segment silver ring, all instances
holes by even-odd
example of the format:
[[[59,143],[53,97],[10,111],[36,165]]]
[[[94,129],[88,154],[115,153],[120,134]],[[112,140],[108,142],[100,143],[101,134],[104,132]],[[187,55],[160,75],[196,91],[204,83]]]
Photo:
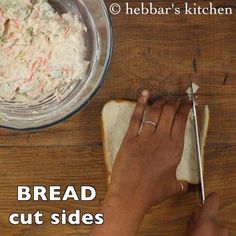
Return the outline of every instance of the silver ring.
[[[158,122],[157,124],[156,122],[147,120],[147,121],[144,122],[144,124],[147,124],[152,125],[156,127],[158,126]]]
[[[184,191],[184,185],[180,182],[179,182],[181,189],[181,193],[185,192]]]

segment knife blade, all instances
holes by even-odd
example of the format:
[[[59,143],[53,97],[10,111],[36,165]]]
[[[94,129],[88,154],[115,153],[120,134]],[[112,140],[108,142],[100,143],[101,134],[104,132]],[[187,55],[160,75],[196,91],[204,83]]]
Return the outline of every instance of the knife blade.
[[[200,139],[199,132],[198,120],[197,111],[197,104],[195,98],[194,92],[193,83],[190,77],[190,98],[192,102],[194,118],[194,126],[196,141],[196,147],[197,155],[199,170],[199,174],[201,189],[201,200],[204,205],[205,202],[205,198],[206,200],[205,193],[205,185],[204,181],[202,160],[201,153]]]

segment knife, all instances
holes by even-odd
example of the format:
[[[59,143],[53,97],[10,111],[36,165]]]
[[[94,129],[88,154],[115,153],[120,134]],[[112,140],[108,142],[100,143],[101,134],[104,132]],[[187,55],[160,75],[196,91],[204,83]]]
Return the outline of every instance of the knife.
[[[201,153],[200,141],[199,130],[197,113],[197,109],[196,108],[197,104],[195,99],[193,83],[190,77],[190,98],[192,102],[194,118],[194,123],[196,142],[196,146],[197,156],[199,168],[199,173],[201,189],[201,198],[203,205],[205,202],[205,198],[206,200],[205,193],[205,186],[204,182],[203,169]]]

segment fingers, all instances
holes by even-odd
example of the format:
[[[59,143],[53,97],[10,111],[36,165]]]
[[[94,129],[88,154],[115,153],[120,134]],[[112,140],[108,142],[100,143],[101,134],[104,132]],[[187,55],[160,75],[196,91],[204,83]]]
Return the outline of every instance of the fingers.
[[[127,132],[127,136],[130,137],[135,137],[137,136],[141,126],[143,120],[143,116],[148,100],[149,96],[149,92],[146,90],[144,90],[138,100],[134,111],[130,121],[130,124]]]
[[[211,193],[207,198],[204,205],[202,207],[200,204],[195,206],[193,209],[191,218],[189,222],[188,227],[187,235],[190,235],[192,231],[193,232],[194,232],[194,227],[196,232],[197,233],[199,229],[199,235],[204,235],[208,232],[209,235],[214,235],[229,236],[229,230],[218,222],[217,217],[217,216],[219,209],[219,198],[216,193]],[[205,227],[205,231],[201,231],[200,229],[204,229]],[[191,229],[192,227],[193,231]]]
[[[192,220],[196,221],[194,220],[197,220],[199,218],[202,208],[200,205],[197,205],[193,208],[192,213],[192,218],[191,216]]]
[[[145,118],[146,121],[151,121],[156,123],[157,125],[159,121],[161,115],[162,107],[166,102],[167,101],[163,98],[158,100],[150,107],[150,108]],[[148,124],[143,124],[143,127],[141,133],[144,135],[148,135],[155,132],[156,128],[154,125]]]
[[[171,137],[175,143],[179,144],[179,145],[183,146],[184,144],[185,131],[188,118],[191,107],[191,104],[189,103],[184,103],[186,104],[181,104],[181,105],[175,116],[175,117],[171,132]]]
[[[147,114],[146,121],[150,121],[158,124],[156,128],[154,125],[148,124],[144,124],[141,132],[143,135],[152,133],[156,131],[159,134],[167,134],[171,136],[175,141],[183,143],[186,123],[188,118],[188,114],[191,107],[189,104],[181,105],[179,101],[171,101],[167,102],[164,98],[155,102],[151,107]],[[138,100],[133,114],[131,118],[130,124],[127,132],[127,136],[132,137],[136,137],[138,134],[143,121],[143,117],[147,104],[149,96],[148,91],[144,90]]]
[[[171,130],[175,116],[176,112],[178,109],[180,105],[180,102],[178,101],[168,101],[163,107],[160,120],[158,126],[156,130],[156,132],[158,135],[169,134],[171,133]]]
[[[202,215],[208,217],[213,217],[213,218],[217,217],[217,215],[219,211],[219,198],[217,194],[215,193],[211,193],[207,198],[204,205],[202,209]]]

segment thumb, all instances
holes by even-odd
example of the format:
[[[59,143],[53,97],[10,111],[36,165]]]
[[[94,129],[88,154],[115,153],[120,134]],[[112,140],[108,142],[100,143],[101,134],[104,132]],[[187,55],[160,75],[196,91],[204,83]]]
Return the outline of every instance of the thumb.
[[[200,204],[199,204],[195,206],[192,211],[192,216],[191,217],[194,221],[197,220],[201,213],[202,208]]]
[[[212,217],[217,217],[217,215],[219,211],[219,198],[217,194],[215,193],[211,193],[207,198],[204,205],[203,204],[202,213],[203,216]]]

